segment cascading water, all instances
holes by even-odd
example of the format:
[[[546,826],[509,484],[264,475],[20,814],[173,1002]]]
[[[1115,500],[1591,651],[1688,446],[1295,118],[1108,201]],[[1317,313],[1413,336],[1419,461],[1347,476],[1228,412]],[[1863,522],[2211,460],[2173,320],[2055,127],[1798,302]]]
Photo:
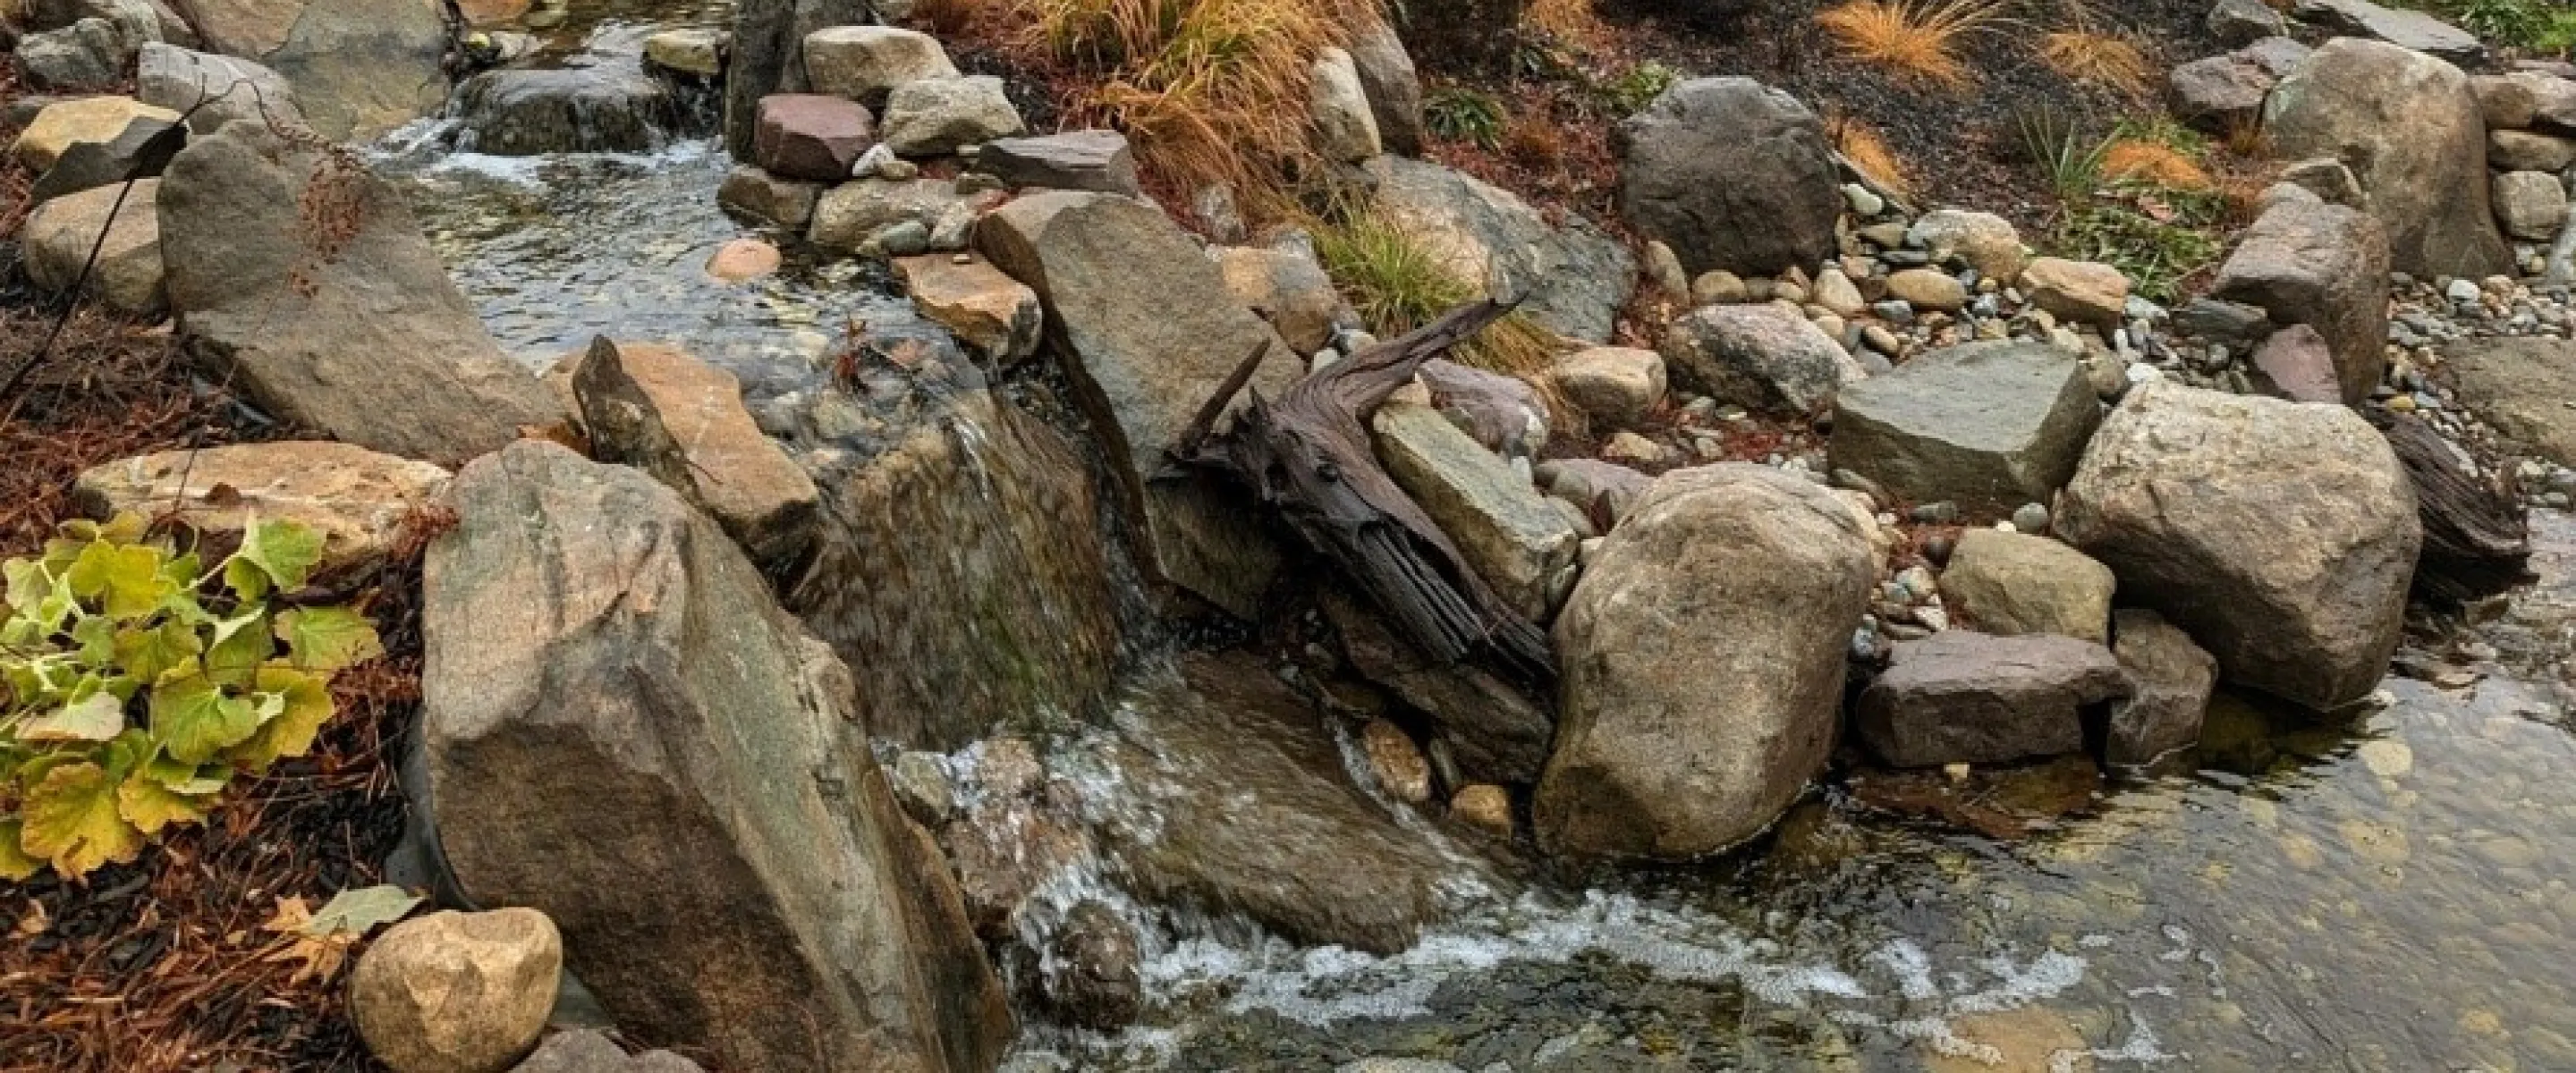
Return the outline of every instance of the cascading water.
[[[2018,842],[1893,820],[1834,793],[1803,805],[1753,850],[1706,867],[1560,876],[1418,817],[1355,782],[1328,717],[1280,706],[1265,663],[1248,656],[1166,658],[1138,626],[1144,604],[1101,507],[1078,423],[1055,415],[1043,383],[992,385],[915,316],[877,263],[811,260],[790,242],[785,270],[749,284],[722,284],[701,269],[716,247],[746,232],[714,207],[723,153],[686,137],[650,152],[494,157],[419,133],[390,159],[456,277],[504,345],[541,370],[597,334],[673,343],[740,375],[754,410],[827,484],[834,532],[789,597],[884,703],[937,718],[890,716],[889,766],[937,771],[955,793],[930,809],[952,856],[992,863],[966,883],[995,907],[985,934],[1033,1000],[1012,1069],[1329,1069],[1364,1056],[1422,1060],[1421,1069],[2284,1069],[2576,1069],[2576,694],[2576,522],[2538,515],[2541,581],[2496,618],[2428,647],[2481,677],[2448,687],[2392,678],[2383,705],[2348,726],[2322,727],[2222,698],[2201,747],[2171,774],[2110,784]],[[722,12],[642,3],[576,7],[554,48],[618,48],[642,26],[720,22]],[[833,368],[855,323],[870,337],[922,340],[914,367]],[[1032,743],[1035,766],[992,786],[995,746],[962,742],[997,724]],[[1066,1028],[1105,1004],[1138,1020],[1113,1032]]]

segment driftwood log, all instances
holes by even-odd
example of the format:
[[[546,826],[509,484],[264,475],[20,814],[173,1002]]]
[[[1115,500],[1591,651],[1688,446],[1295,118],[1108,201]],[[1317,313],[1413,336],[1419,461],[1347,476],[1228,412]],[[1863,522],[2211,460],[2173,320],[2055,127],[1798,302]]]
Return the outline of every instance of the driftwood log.
[[[1485,301],[1459,307],[1413,333],[1363,349],[1267,401],[1256,390],[1227,433],[1211,438],[1211,430],[1264,357],[1268,347],[1257,348],[1203,407],[1170,454],[1181,464],[1220,469],[1244,481],[1318,553],[1341,568],[1410,641],[1443,664],[1472,659],[1525,686],[1544,687],[1556,673],[1546,633],[1498,598],[1428,515],[1389,476],[1374,455],[1368,424],[1376,409],[1426,362],[1510,311],[1510,304]]]
[[[2416,491],[2424,538],[2413,585],[2416,594],[2433,602],[2456,605],[2500,593],[2526,579],[2530,546],[2526,516],[2505,473],[2487,474],[2422,419],[2373,407],[2362,410],[2389,442]]]

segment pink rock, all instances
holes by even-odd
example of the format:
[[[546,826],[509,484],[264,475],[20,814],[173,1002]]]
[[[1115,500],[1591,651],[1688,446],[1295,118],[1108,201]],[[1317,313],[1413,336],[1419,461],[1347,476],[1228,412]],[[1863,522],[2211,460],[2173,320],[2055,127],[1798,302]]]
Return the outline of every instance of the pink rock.
[[[754,145],[755,162],[772,174],[783,178],[829,182],[848,178],[857,159],[875,142],[875,121],[865,106],[836,97],[807,94],[776,94],[760,99]]]

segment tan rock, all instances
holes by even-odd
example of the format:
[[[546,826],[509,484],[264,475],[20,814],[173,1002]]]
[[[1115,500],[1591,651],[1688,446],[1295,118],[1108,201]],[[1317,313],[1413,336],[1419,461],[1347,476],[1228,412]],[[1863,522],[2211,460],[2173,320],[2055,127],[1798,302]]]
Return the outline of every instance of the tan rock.
[[[1264,318],[1299,354],[1311,354],[1331,342],[1344,304],[1320,264],[1303,250],[1273,248],[1229,247],[1213,251],[1226,288],[1242,304]]]
[[[1965,287],[1955,278],[1937,269],[1923,268],[1909,268],[1892,273],[1886,280],[1889,296],[1908,302],[1917,309],[1952,312],[1964,307],[1967,297]]]
[[[1924,1058],[1927,1073],[2090,1073],[2095,1068],[2090,1046],[2063,1014],[2041,1007],[2024,1007],[2019,1009],[1962,1016],[1950,1026],[1950,1040],[1933,1044]]]
[[[2046,537],[1971,528],[1961,536],[1939,583],[1945,608],[1984,632],[2000,635],[2057,634],[2108,644],[2111,603],[2116,584],[2112,570],[2082,553]]]
[[[46,106],[20,135],[11,152],[32,172],[41,173],[50,168],[71,145],[84,142],[109,143],[116,139],[133,119],[144,118],[176,123],[180,114],[121,96],[99,96],[57,102]]]
[[[75,503],[85,515],[102,519],[130,509],[153,517],[172,511],[201,533],[239,533],[251,518],[293,521],[323,537],[321,574],[361,571],[383,562],[397,541],[406,516],[433,501],[449,480],[448,472],[435,465],[379,453],[355,445],[324,441],[282,441],[155,453],[103,464],[81,473],[74,486]]]
[[[1653,350],[1618,347],[1594,347],[1560,358],[1551,376],[1560,391],[1593,419],[1611,427],[1631,426],[1664,400],[1667,389],[1667,373],[1664,358]]]
[[[131,185],[112,184],[58,197],[39,205],[27,218],[23,232],[26,270],[38,286],[61,293],[78,284],[95,248],[96,260],[84,288],[118,311],[137,314],[155,313],[167,306],[166,274],[161,254],[159,225],[156,204],[161,180],[147,178]],[[106,242],[98,242],[103,229]]]
[[[1488,783],[1480,783],[1461,788],[1450,803],[1450,815],[1476,829],[1501,838],[1509,838],[1514,830],[1509,793],[1504,787]]]
[[[2122,320],[2131,282],[2117,269],[2105,264],[2044,257],[2032,260],[2021,274],[2019,286],[2033,303],[2060,318],[2102,325],[2118,325]]]
[[[671,347],[613,341],[596,339],[573,375],[573,387],[594,452],[603,458],[639,466],[709,514],[757,561],[773,564],[793,561],[811,541],[818,493],[812,479],[759,429],[742,403],[737,378]]]
[[[509,908],[479,913],[441,912],[391,926],[367,948],[350,976],[350,1016],[373,1054],[398,1073],[499,1073],[510,1068],[536,1045],[555,999],[563,963],[562,939],[550,918],[534,909]]]
[[[1431,770],[1421,750],[1407,733],[1392,723],[1381,719],[1371,721],[1362,728],[1361,743],[1380,789],[1393,798],[1409,804],[1421,804],[1430,800],[1432,791]]]
[[[739,283],[769,275],[777,271],[781,264],[781,252],[772,244],[756,239],[745,238],[726,242],[710,259],[706,269],[710,275],[725,282]]]
[[[895,267],[920,312],[954,332],[959,339],[1000,363],[1013,363],[1034,354],[1044,321],[1037,294],[981,258],[968,255],[933,254],[895,259]]]

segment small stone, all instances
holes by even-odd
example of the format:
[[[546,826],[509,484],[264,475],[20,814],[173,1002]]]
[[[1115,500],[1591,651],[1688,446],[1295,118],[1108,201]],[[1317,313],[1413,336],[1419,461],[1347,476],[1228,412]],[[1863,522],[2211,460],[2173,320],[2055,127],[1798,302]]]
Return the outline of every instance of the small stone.
[[[670,71],[711,79],[722,73],[726,36],[714,30],[701,28],[682,28],[655,32],[645,38],[643,50],[647,62]]]
[[[2045,257],[2032,261],[2022,272],[2020,285],[2033,303],[2063,318],[2108,326],[2119,325],[2129,294],[2130,281],[2116,268],[2104,264]]]
[[[1384,720],[1372,720],[1362,728],[1361,743],[1380,789],[1397,800],[1409,804],[1422,804],[1431,800],[1432,782],[1429,764],[1414,740],[1399,727]]]
[[[1510,839],[1514,830],[1510,797],[1504,787],[1488,783],[1465,786],[1457,792],[1450,803],[1450,815],[1475,829],[1498,838]]]
[[[772,244],[756,239],[744,238],[730,241],[721,246],[709,260],[706,269],[710,276],[729,283],[738,283],[766,276],[777,271],[782,262],[780,251]]]
[[[1622,431],[1613,436],[1602,449],[1602,458],[1612,462],[1631,465],[1655,465],[1661,462],[1664,454],[1663,449],[1653,441],[1633,431]]]
[[[1632,425],[1663,400],[1667,389],[1666,367],[1663,357],[1655,351],[1620,347],[1595,347],[1577,352],[1557,361],[1552,379],[1565,396],[1593,418],[1613,427]]]
[[[900,155],[911,158],[938,157],[972,145],[1023,133],[1025,126],[1016,108],[1009,102],[999,77],[980,75],[955,78],[931,78],[907,82],[890,92],[882,124],[882,139]]]
[[[1644,266],[1649,277],[1674,301],[1689,301],[1692,297],[1691,279],[1670,246],[1660,241],[1650,241],[1646,247]]]
[[[1956,278],[1935,269],[1913,268],[1892,273],[1887,280],[1888,293],[1918,310],[1957,311],[1966,304],[1966,289]]]
[[[1752,297],[1747,284],[1733,272],[1720,269],[1701,274],[1691,283],[1691,299],[1698,305],[1743,303]]]
[[[1868,304],[1849,275],[1839,268],[1829,268],[1819,274],[1816,280],[1814,297],[1818,304],[1838,315],[1845,317],[1857,316],[1868,308]]]
[[[556,996],[563,956],[561,937],[547,915],[524,907],[476,913],[440,912],[394,925],[379,935],[360,957],[349,983],[350,1016],[372,1054],[398,1073],[502,1073],[527,1054],[539,1040]]]
[[[2011,517],[2011,521],[2018,532],[2035,534],[2044,533],[2048,528],[2050,517],[2047,507],[2038,503],[2028,503],[2017,509]]]
[[[1856,183],[1846,183],[1841,188],[1845,203],[1853,213],[1864,218],[1875,216],[1886,209],[1884,199],[1864,186]]]

